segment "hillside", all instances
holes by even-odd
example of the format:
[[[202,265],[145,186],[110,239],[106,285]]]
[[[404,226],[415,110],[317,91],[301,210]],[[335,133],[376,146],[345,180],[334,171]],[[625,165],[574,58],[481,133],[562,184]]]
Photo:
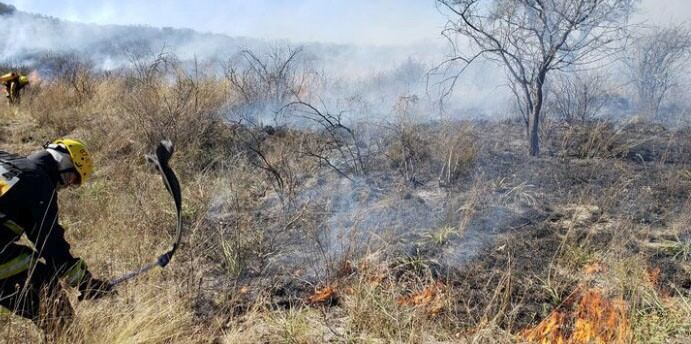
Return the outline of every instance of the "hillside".
[[[325,62],[322,67],[335,71],[341,71],[346,67],[349,72],[370,73],[380,70],[387,70],[412,58],[428,63],[436,60],[443,49],[433,44],[419,44],[412,46],[385,45],[381,46],[361,46],[313,42],[299,42],[275,41],[246,37],[233,37],[221,34],[199,32],[184,28],[160,28],[137,25],[103,25],[79,23],[22,11],[0,3],[0,10],[4,11],[0,16],[0,25],[5,28],[4,34],[6,38],[0,44],[0,63],[15,65],[27,65],[35,67],[40,58],[47,53],[60,54],[74,54],[93,61],[96,67],[103,69],[114,69],[131,64],[131,57],[164,52],[171,53],[183,61],[197,60],[202,61],[225,61],[243,50],[265,50],[278,46],[299,46],[304,48],[307,54]],[[334,69],[333,64],[339,64],[342,68]]]
[[[168,268],[155,271],[118,289],[119,295],[98,301],[75,303],[78,316],[68,332],[60,336],[60,343],[82,343],[433,342],[489,343],[534,341],[538,342],[685,343],[691,337],[689,215],[691,140],[688,129],[668,129],[646,122],[613,123],[597,122],[568,126],[553,124],[541,158],[526,158],[522,127],[513,122],[444,122],[419,124],[409,121],[404,108],[390,128],[360,124],[352,131],[257,127],[225,121],[219,114],[243,99],[227,91],[227,80],[191,78],[183,74],[150,74],[146,83],[130,74],[100,76],[92,71],[87,94],[65,79],[31,87],[19,108],[0,106],[0,149],[27,154],[48,140],[67,134],[88,141],[99,169],[90,184],[61,194],[62,217],[75,253],[85,258],[98,277],[114,277],[150,260],[168,246],[174,226],[170,201],[158,178],[146,167],[142,157],[160,137],[170,137],[179,149],[171,164],[181,177],[184,193],[184,245]],[[3,314],[1,343],[34,343],[40,338],[29,322]],[[329,118],[327,112],[302,112],[313,121]]]
[[[9,38],[2,41],[0,58],[4,60],[29,61],[47,52],[83,54],[96,60],[114,63],[111,67],[118,67],[120,62],[124,63],[128,55],[151,51],[159,51],[165,47],[170,47],[179,57],[187,59],[196,56],[200,58],[210,58],[216,56],[229,55],[242,47],[249,48],[261,45],[262,41],[243,38],[234,38],[222,35],[196,32],[188,29],[158,28],[143,26],[95,25],[66,21],[51,17],[14,10],[3,14],[0,18],[0,23],[6,28],[5,36]],[[109,66],[104,62],[103,67]]]
[[[537,156],[528,156],[525,121],[515,110],[501,112],[506,102],[495,87],[483,92],[459,92],[462,111],[429,94],[428,59],[439,52],[408,47],[357,47],[314,43],[298,46],[177,29],[83,24],[27,13],[0,4],[0,23],[12,33],[0,45],[5,68],[19,68],[31,77],[18,105],[0,101],[0,150],[26,155],[59,137],[75,137],[87,143],[97,169],[87,184],[59,192],[60,218],[73,254],[83,257],[96,277],[110,280],[152,261],[169,248],[175,234],[175,212],[168,192],[144,158],[162,138],[173,140],[177,150],[170,163],[182,185],[184,231],[180,248],[166,269],[157,268],[117,287],[117,294],[98,300],[79,301],[76,290],[66,289],[76,314],[65,331],[48,330],[55,343],[469,343],[689,343],[691,334],[691,132],[683,107],[674,126],[632,113],[617,116],[561,116],[547,105],[539,130],[541,149]],[[49,342],[32,323],[0,308],[0,344]],[[496,78],[501,69],[484,72],[489,63],[464,75],[473,86]],[[590,90],[609,91],[604,84]]]

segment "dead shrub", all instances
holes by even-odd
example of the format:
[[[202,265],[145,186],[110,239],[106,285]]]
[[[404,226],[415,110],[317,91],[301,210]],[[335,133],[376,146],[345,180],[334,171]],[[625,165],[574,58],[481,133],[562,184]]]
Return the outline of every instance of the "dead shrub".
[[[393,127],[392,132],[385,140],[385,147],[384,154],[388,158],[390,167],[396,169],[405,181],[413,185],[421,185],[437,176],[439,185],[443,187],[451,187],[470,172],[479,152],[476,136],[471,125],[463,124],[452,125],[446,124],[439,126],[431,124],[400,124]]]
[[[195,65],[193,72],[188,72],[176,59],[161,53],[147,64],[140,60],[133,62],[138,66],[127,78],[126,85],[127,91],[122,101],[122,105],[127,119],[133,127],[138,140],[151,146],[163,138],[170,139],[183,149],[184,160],[192,164],[191,169],[196,165],[204,165],[204,161],[198,158],[205,156],[204,151],[215,144],[221,130],[221,121],[220,110],[225,102],[222,84],[214,78],[204,74],[200,67]]]
[[[47,85],[43,85],[39,90],[34,91],[33,97],[26,97],[25,106],[27,106],[32,117],[36,120],[39,127],[44,131],[46,136],[64,136],[76,129],[84,126],[88,120],[85,116],[80,116],[79,111],[77,97],[72,89],[67,85],[59,81],[55,81]]]
[[[597,121],[588,123],[584,125],[574,125],[566,127],[561,137],[561,155],[583,159],[598,158],[611,158],[621,156],[626,154],[628,147],[621,139],[621,132],[615,129],[612,123],[601,121]]]
[[[431,174],[431,162],[432,154],[431,141],[432,137],[426,131],[430,129],[419,123],[416,117],[419,113],[418,105],[419,99],[418,95],[401,96],[394,108],[396,120],[388,126],[390,133],[384,140],[384,155],[389,159],[389,166],[398,172],[405,182],[414,186],[422,185]]]
[[[470,172],[477,158],[479,151],[477,136],[471,124],[461,123],[456,125],[446,124],[440,136],[432,142],[434,160],[439,170],[439,186],[451,186],[455,184]]]

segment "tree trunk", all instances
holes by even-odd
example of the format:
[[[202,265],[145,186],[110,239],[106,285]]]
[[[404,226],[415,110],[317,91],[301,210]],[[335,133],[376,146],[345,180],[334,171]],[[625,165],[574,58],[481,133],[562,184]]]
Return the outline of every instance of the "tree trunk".
[[[539,154],[539,149],[540,151],[539,142],[539,114],[540,109],[535,109],[532,114],[533,118],[532,125],[530,132],[529,143],[529,155],[537,157]]]
[[[540,149],[539,142],[539,130],[541,109],[543,104],[543,87],[546,74],[546,71],[542,71],[539,75],[536,82],[535,89],[535,98],[533,102],[533,107],[531,115],[532,117],[532,127],[530,128],[529,145],[529,153],[531,156],[538,157]]]

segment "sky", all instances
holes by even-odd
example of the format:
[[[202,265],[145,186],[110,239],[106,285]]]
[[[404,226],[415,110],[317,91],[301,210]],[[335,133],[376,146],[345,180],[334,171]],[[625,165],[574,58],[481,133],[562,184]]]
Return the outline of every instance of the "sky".
[[[223,33],[233,36],[273,39],[286,39],[299,42],[323,42],[353,44],[390,45],[413,44],[433,40],[441,40],[440,35],[445,19],[438,11],[433,0],[195,0],[101,0],[1,0],[23,11],[43,14],[63,19],[81,22],[103,24],[139,24],[161,27],[191,28],[203,32]],[[642,0],[641,9],[635,20],[656,24],[663,24],[668,22],[691,21],[691,0]]]
[[[407,44],[438,38],[445,20],[436,9],[434,0],[199,0],[193,1],[167,0],[108,0],[104,1],[92,0],[1,0],[22,10],[80,22],[104,24],[143,24],[158,27],[186,27],[205,32],[223,33],[234,36],[244,36],[257,38],[282,39],[304,42],[354,43],[359,44]]]

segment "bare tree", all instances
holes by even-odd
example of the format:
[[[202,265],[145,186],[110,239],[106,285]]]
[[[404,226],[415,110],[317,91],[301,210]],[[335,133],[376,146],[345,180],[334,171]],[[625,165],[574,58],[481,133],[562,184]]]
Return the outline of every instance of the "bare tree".
[[[237,100],[230,111],[242,120],[254,125],[263,125],[261,119],[271,116],[274,124],[280,124],[277,117],[285,105],[304,94],[309,92],[309,83],[317,78],[310,65],[310,57],[305,54],[302,48],[289,48],[275,48],[267,53],[259,53],[248,50],[243,51],[229,61],[225,67],[225,76],[231,92],[231,96]]]
[[[87,57],[81,56],[75,53],[56,53],[50,52],[41,56],[38,63],[45,72],[44,77],[62,82],[74,91],[76,104],[80,104],[92,97],[95,91],[96,84],[97,72],[93,61]]]
[[[585,122],[594,118],[599,114],[610,98],[610,95],[607,88],[608,80],[607,75],[600,73],[587,73],[578,74],[571,74],[559,73],[551,88],[552,97],[550,103],[553,110],[561,119],[569,123],[577,121]]]
[[[678,83],[680,75],[684,74],[684,69],[691,56],[691,32],[687,26],[680,25],[666,28],[654,28],[652,33],[638,37],[630,49],[626,59],[627,66],[631,73],[631,77],[637,93],[640,110],[655,118],[659,119],[660,113],[660,107],[668,94]]]
[[[295,174],[290,162],[292,151],[288,151],[288,147],[282,147],[269,138],[275,135],[282,135],[286,133],[285,126],[292,113],[288,110],[300,97],[312,91],[312,84],[318,77],[311,64],[313,57],[305,53],[302,48],[277,47],[264,51],[243,50],[228,60],[224,66],[224,70],[228,101],[224,120],[237,123],[238,137],[244,148],[251,153],[253,164],[268,173],[272,178],[272,184],[282,200],[290,200],[296,184]]]
[[[293,115],[312,122],[320,129],[322,139],[317,145],[317,149],[302,151],[304,155],[314,158],[327,165],[343,177],[352,180],[351,176],[359,176],[367,174],[364,152],[361,147],[365,145],[359,140],[354,128],[346,125],[343,118],[345,111],[334,113],[327,111],[325,103],[321,104],[321,109],[314,105],[299,99],[286,105],[283,110],[294,112]]]
[[[496,62],[505,67],[510,77],[512,88],[525,115],[529,140],[529,153],[533,156],[539,155],[539,130],[541,114],[544,102],[544,86],[551,71],[568,69],[598,61],[609,55],[626,28],[626,22],[637,0],[437,0],[440,9],[450,17],[443,32],[452,45],[456,56],[446,63],[461,62],[465,66],[482,57]],[[453,84],[464,68],[451,79]],[[460,50],[471,51],[466,54]]]

